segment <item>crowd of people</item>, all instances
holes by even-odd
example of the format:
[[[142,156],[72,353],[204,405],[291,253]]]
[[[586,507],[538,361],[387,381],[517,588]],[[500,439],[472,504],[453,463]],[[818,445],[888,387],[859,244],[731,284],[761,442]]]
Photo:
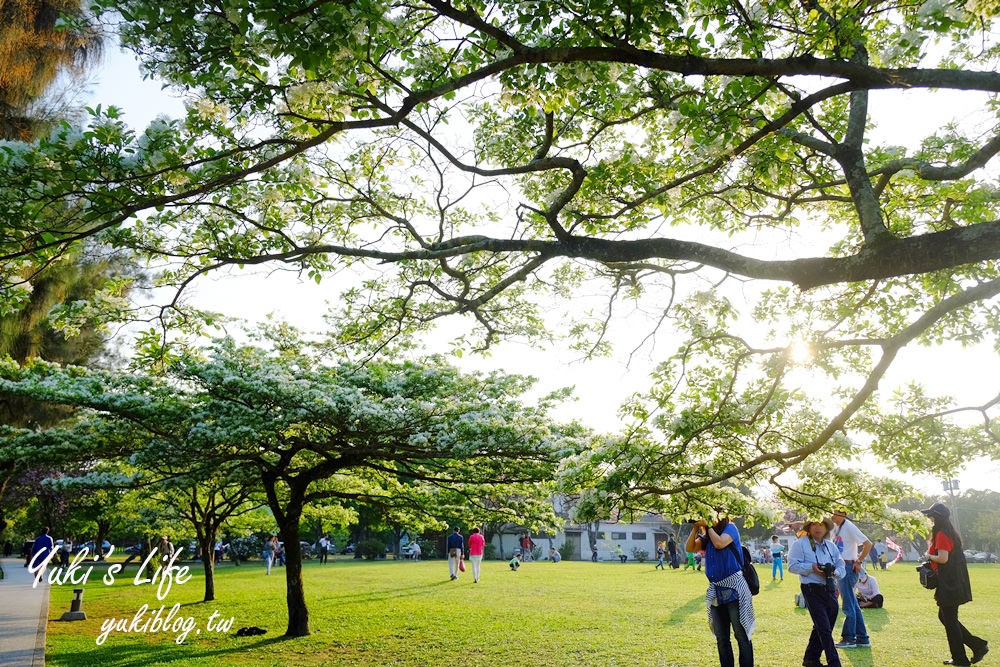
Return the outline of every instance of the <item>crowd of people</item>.
[[[799,577],[801,597],[812,621],[812,627],[803,655],[802,667],[841,667],[840,650],[869,648],[871,644],[862,609],[881,608],[885,602],[876,579],[863,568],[866,559],[870,559],[873,567],[885,564],[884,546],[880,549],[850,519],[844,510],[838,509],[828,517],[805,521],[787,552],[787,571]],[[756,621],[752,592],[743,571],[745,555],[738,532],[727,516],[710,525],[706,520],[693,520],[685,548],[689,553],[703,551],[707,579],[706,608],[721,667],[735,667],[737,660],[731,641],[736,639],[739,667],[754,667],[754,658],[752,637]],[[987,641],[973,634],[958,620],[958,607],[973,599],[960,536],[950,521],[950,512],[945,504],[936,503],[922,512],[933,521],[929,549],[923,557],[938,574],[939,582],[934,595],[939,608],[938,617],[944,627],[951,655],[944,665],[968,666],[980,662],[989,650]],[[773,580],[783,581],[786,556],[777,536],[772,536],[770,547]],[[833,638],[841,612],[843,616],[839,642]],[[662,563],[664,554],[658,550],[658,568]]]

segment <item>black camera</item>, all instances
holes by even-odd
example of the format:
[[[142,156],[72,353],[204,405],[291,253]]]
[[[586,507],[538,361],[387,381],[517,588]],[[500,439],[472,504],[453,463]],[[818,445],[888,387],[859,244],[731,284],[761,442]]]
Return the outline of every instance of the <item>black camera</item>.
[[[826,588],[830,591],[835,591],[837,587],[835,578],[836,566],[830,562],[817,565],[824,575]]]
[[[694,524],[701,520],[699,519],[694,518],[690,518],[685,521],[689,524]]]

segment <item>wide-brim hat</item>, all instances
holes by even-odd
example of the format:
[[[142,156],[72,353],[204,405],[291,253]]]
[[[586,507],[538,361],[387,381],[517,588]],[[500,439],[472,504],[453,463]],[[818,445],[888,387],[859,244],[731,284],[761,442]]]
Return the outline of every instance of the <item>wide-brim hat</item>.
[[[807,520],[803,523],[802,530],[806,531],[808,532],[812,524],[822,524],[826,529],[828,533],[834,529],[835,525],[831,518],[827,517],[824,517],[820,519],[811,519]]]
[[[923,514],[929,517],[946,519],[950,517],[950,509],[943,503],[937,502],[926,509],[920,510]]]

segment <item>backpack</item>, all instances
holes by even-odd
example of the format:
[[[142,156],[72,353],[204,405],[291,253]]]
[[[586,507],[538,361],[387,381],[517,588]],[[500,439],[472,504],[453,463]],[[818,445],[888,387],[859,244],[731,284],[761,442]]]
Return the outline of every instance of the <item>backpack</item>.
[[[737,556],[737,560],[741,563],[741,570],[752,596],[758,595],[760,588],[759,578],[753,564],[751,554],[746,546],[742,546],[742,557],[737,550],[734,542],[730,542],[729,546]]]

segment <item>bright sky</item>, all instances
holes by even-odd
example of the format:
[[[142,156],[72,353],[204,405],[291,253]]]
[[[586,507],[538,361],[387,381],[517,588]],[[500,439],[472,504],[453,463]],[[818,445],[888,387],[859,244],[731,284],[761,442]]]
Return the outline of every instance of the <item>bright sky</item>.
[[[489,359],[468,355],[458,362],[463,368],[479,370],[502,367],[507,371],[537,376],[544,391],[575,384],[578,400],[565,408],[560,417],[579,419],[595,428],[608,431],[617,430],[617,406],[632,393],[644,391],[649,383],[647,375],[651,362],[648,350],[633,359],[630,367],[625,364],[632,346],[620,346],[613,358],[581,362],[578,354],[559,348],[542,350],[513,342],[500,345]],[[258,272],[218,276],[198,282],[194,291],[198,305],[253,321],[272,314],[306,330],[321,328],[321,316],[337,298],[337,280],[325,280],[321,286],[307,280],[297,281],[292,274]],[[920,378],[941,393],[952,393],[960,399],[982,402],[996,394],[996,378],[1000,377],[1000,360],[988,347],[972,354],[950,345],[930,355],[924,350],[907,350],[900,356],[883,387],[907,379],[907,375],[919,368]],[[96,72],[91,104],[114,105],[125,110],[125,119],[140,132],[157,115],[177,117],[183,113],[182,102],[166,94],[156,82],[142,81],[132,55],[111,50],[102,69]],[[896,144],[906,144],[917,131],[914,108],[921,107],[920,124],[932,128],[950,120],[954,107],[946,110],[922,102],[918,93],[908,93],[904,100],[873,93],[872,111],[891,113],[908,121],[889,124],[880,136]],[[1000,462],[979,461],[958,475],[962,489],[1000,489]],[[942,494],[941,481],[928,476],[910,480],[928,493]],[[677,344],[662,333],[656,344],[656,353],[674,349]],[[430,342],[430,346],[445,349],[442,340]]]

